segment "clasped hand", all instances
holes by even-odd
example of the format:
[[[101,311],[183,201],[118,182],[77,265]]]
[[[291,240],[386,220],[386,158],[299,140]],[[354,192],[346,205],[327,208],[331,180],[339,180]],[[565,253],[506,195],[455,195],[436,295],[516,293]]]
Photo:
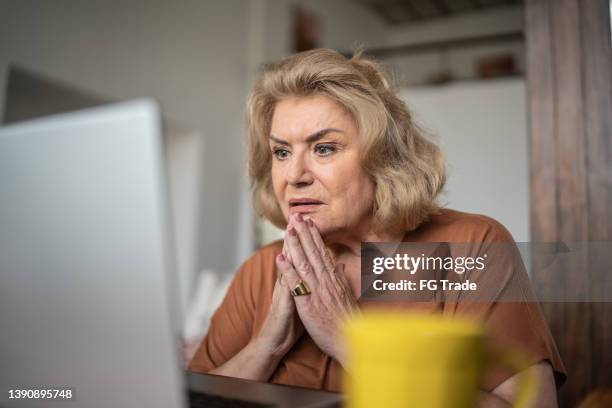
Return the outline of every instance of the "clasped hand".
[[[315,224],[310,220],[305,220],[298,214],[289,219],[282,253],[276,257],[278,276],[273,292],[271,304],[265,321],[258,335],[255,339],[259,350],[278,361],[290,350],[305,330],[321,350],[345,366],[345,358],[339,332],[343,322],[358,310],[357,303],[344,272],[344,264],[336,264],[324,242]],[[305,282],[312,293],[306,295],[293,297],[289,292],[301,282]]]
[[[301,215],[297,213],[290,220],[285,237],[283,253],[279,254],[276,261],[287,291],[292,289],[304,281],[312,293],[306,295],[293,297],[296,309],[303,326],[321,350],[344,365],[345,359],[341,342],[339,338],[339,331],[343,321],[357,311],[357,303],[344,272],[344,264],[336,264],[324,242],[314,222],[309,219],[303,219]]]

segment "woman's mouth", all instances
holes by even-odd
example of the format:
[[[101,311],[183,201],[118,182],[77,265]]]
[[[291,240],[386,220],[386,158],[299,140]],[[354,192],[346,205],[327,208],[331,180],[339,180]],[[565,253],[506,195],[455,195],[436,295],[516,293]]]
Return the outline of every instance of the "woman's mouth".
[[[308,198],[300,198],[298,199],[293,199],[289,200],[289,209],[290,213],[305,213],[312,212],[318,210],[323,203],[319,200]]]

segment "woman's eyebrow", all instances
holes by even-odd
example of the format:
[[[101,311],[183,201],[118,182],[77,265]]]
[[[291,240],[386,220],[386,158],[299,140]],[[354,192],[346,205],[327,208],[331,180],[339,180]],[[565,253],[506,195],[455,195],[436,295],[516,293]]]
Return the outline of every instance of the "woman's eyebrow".
[[[329,133],[334,132],[345,133],[341,130],[336,128],[325,128],[314,133],[310,135],[306,138],[305,142],[309,144],[315,142],[319,140]],[[270,139],[275,142],[279,144],[286,145],[290,143],[285,140],[277,138],[270,134]]]

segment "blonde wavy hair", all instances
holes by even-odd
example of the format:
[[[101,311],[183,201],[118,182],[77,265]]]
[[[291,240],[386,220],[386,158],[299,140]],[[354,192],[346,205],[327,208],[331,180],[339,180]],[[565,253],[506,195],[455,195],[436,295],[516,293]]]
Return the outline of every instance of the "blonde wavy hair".
[[[415,124],[408,108],[392,88],[389,81],[377,63],[364,57],[358,51],[351,59],[329,49],[317,49],[296,54],[265,70],[254,86],[249,98],[247,114],[248,124],[248,168],[252,183],[254,206],[258,213],[280,228],[286,228],[286,221],[274,193],[271,174],[272,153],[269,147],[269,138],[272,118],[276,103],[284,98],[323,95],[335,101],[350,113],[356,124],[359,133],[361,150],[361,165],[376,186],[372,218],[378,232],[396,233],[413,230],[439,209],[436,199],[446,180],[445,159],[440,147],[430,139],[426,133]]]

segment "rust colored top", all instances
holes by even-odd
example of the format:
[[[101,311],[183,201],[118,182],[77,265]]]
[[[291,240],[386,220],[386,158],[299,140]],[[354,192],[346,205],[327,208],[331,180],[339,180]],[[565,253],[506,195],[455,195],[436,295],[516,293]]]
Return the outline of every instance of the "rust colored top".
[[[233,280],[223,301],[212,317],[210,328],[189,365],[189,371],[205,373],[223,364],[239,352],[260,330],[267,316],[277,275],[275,258],[282,250],[282,241],[277,241],[259,250],[241,266]],[[520,302],[493,302],[414,302],[402,305],[403,308],[416,308],[447,316],[463,315],[473,317],[484,324],[494,343],[502,347],[517,347],[528,352],[532,364],[548,360],[554,371],[557,387],[561,386],[566,377],[565,370],[553,338],[538,304],[530,301]],[[274,383],[285,384],[332,391],[342,391],[342,367],[338,362],[322,352],[306,332],[280,362],[269,381]],[[446,242],[467,243],[514,242],[509,232],[498,222],[488,217],[443,209],[415,230],[405,234],[403,242]],[[487,373],[482,385],[483,390],[490,391],[514,374],[511,370],[499,368]],[[390,307],[383,302],[360,302],[359,307]],[[489,279],[483,284],[495,285],[498,279]],[[527,279],[522,279],[523,285],[529,285]]]

